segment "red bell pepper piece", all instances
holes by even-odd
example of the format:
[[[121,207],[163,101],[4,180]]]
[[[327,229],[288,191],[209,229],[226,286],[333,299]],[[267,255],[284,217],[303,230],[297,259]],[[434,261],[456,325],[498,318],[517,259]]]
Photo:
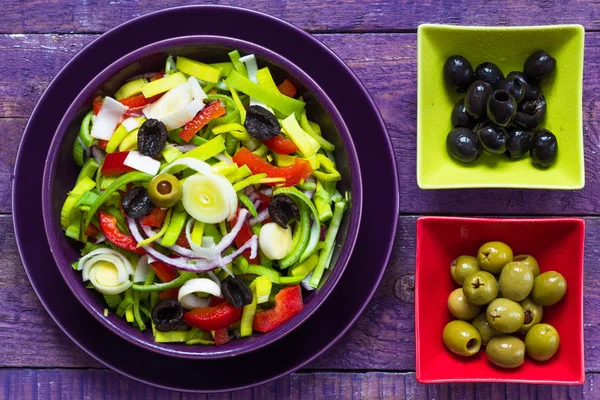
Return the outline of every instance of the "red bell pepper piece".
[[[269,205],[272,198],[266,195],[259,191],[256,191],[257,195],[259,196],[260,204],[258,208],[258,211],[264,210],[264,209],[268,208]]]
[[[154,81],[163,78],[165,74],[165,70],[163,69],[156,74],[150,78],[150,81]]]
[[[136,254],[144,254],[145,252],[143,248],[137,248],[137,241],[131,236],[120,232],[117,226],[117,221],[115,217],[109,213],[99,209],[99,221],[101,230],[109,241],[118,247]]]
[[[288,155],[298,151],[299,150],[295,143],[291,140],[281,135],[278,135],[270,139],[263,141],[267,148],[272,151],[278,154]]]
[[[133,108],[147,105],[152,103],[162,97],[163,93],[162,93],[149,98],[146,98],[143,94],[135,95],[119,100],[120,103],[128,107]]]
[[[239,248],[244,245],[247,241],[251,239],[253,235],[253,233],[246,219],[243,224],[240,231],[237,235],[234,240],[237,247]],[[246,258],[250,264],[258,264],[258,257],[250,258],[251,254],[251,250],[247,249],[242,253]],[[230,223],[230,229],[237,223],[237,212],[236,215]]]
[[[128,151],[125,152],[119,152],[107,154],[105,158],[101,169],[101,173],[105,176],[112,176],[131,171],[134,169],[125,165],[124,162],[130,152]]]
[[[186,248],[191,248],[186,236],[185,230],[182,230],[176,242],[176,245]]]
[[[166,210],[159,207],[155,206],[149,213],[139,219],[140,224],[144,226],[154,227],[157,228],[162,227],[165,215],[166,215]]]
[[[230,341],[229,333],[228,333],[227,329],[219,329],[214,331],[214,337],[215,343],[217,346],[222,345]]]
[[[100,231],[95,225],[91,224],[89,224],[84,233],[85,236],[88,237],[93,238],[97,237],[100,232]]]
[[[174,269],[163,263],[158,261],[155,261],[150,264],[156,275],[161,282],[166,283],[178,278],[178,273]],[[159,297],[162,299],[172,299],[177,300],[178,296],[179,288],[172,288],[161,291]]]
[[[286,322],[303,309],[303,302],[300,285],[295,285],[283,289],[275,295],[275,306],[271,309],[256,313],[254,317],[253,326],[254,330],[264,333],[276,328]]]
[[[296,87],[292,84],[292,82],[287,79],[285,79],[278,87],[279,91],[284,95],[289,97],[293,97],[296,95],[297,91]]]
[[[203,330],[212,330],[225,329],[238,321],[242,318],[243,307],[237,308],[225,301],[215,306],[212,306],[197,308],[184,314],[183,318],[186,323],[191,326]]]
[[[185,126],[179,135],[185,142],[189,142],[194,135],[203,127],[207,124],[213,119],[223,116],[226,113],[226,109],[222,106],[220,101],[216,101],[211,103],[206,106],[189,122]]]
[[[106,149],[108,142],[107,140],[99,139],[98,140],[98,147],[99,147],[104,150],[105,149]]]
[[[93,99],[93,114],[96,115],[97,115],[100,110],[100,109],[102,106],[103,101],[101,96],[98,96]]]
[[[268,177],[275,178],[285,178],[285,182],[284,186],[295,186],[303,179],[308,178],[312,172],[312,168],[309,162],[300,158],[295,158],[295,164],[284,167],[277,167],[270,164],[259,156],[251,152],[248,148],[242,147],[236,153],[233,157],[233,161],[240,167],[245,164],[251,170],[252,174],[266,173]],[[282,183],[271,183],[267,185],[274,186]]]

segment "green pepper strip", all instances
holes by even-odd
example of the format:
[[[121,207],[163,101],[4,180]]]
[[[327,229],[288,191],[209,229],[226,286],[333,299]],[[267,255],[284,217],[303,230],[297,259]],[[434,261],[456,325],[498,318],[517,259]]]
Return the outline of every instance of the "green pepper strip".
[[[144,283],[144,287],[145,286],[151,285],[154,281],[155,275],[154,269],[150,268],[149,267],[148,274]],[[147,301],[151,292],[141,292],[140,295],[140,299],[143,301]]]
[[[146,327],[146,326],[140,315],[140,292],[136,291],[134,291],[133,296],[134,301],[133,306],[134,317],[136,322],[137,323],[140,330],[140,331],[144,331]]]
[[[91,147],[94,139],[90,136],[90,126],[92,119],[93,115],[93,110],[90,110],[83,119],[79,132],[79,136],[85,145]]]
[[[336,238],[346,206],[346,201],[341,201],[335,204],[333,216],[326,235],[325,243],[325,247],[321,252],[318,263],[314,270],[311,278],[309,282],[310,286],[317,288],[327,265],[333,252]]]
[[[309,243],[310,231],[310,218],[307,206],[302,202],[299,203],[300,213],[300,220],[296,228],[299,232],[296,237],[293,238],[291,250],[284,258],[279,261],[280,268],[282,269],[287,268],[296,263],[300,258]]]
[[[237,196],[239,201],[245,206],[253,217],[256,218],[258,215],[257,211],[250,199],[244,194],[240,192],[237,192]]]
[[[116,192],[119,188],[132,182],[148,182],[152,179],[152,175],[140,172],[130,172],[123,175],[102,192],[102,193],[91,207],[84,221],[84,231],[88,227],[92,217],[97,211],[112,194]]]
[[[131,288],[135,291],[160,291],[173,288],[180,287],[187,281],[193,278],[197,277],[196,273],[190,272],[183,272],[179,277],[169,282],[157,284],[154,284],[149,286],[136,284],[132,284]]]

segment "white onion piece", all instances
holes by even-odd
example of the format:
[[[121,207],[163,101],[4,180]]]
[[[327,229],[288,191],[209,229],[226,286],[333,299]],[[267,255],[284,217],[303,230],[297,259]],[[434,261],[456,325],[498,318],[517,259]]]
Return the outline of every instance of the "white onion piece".
[[[270,188],[265,188],[260,190],[260,192],[266,196],[271,197],[272,197],[273,192],[273,188],[269,187]]]
[[[198,147],[197,145],[191,144],[187,144],[185,145],[179,145],[175,146],[176,149],[184,153],[191,151]]]
[[[311,200],[315,193],[315,190],[306,190],[302,192]]]
[[[129,108],[116,100],[108,96],[106,96],[96,117],[90,133],[91,137],[104,140],[109,140],[112,136],[118,124],[121,120],[124,114]]]
[[[134,275],[134,270],[130,262],[124,255],[117,251],[112,249],[106,248],[101,248],[93,251],[87,254],[80,259],[78,266],[78,270],[82,270],[86,262],[91,258],[99,254],[111,254],[119,257],[125,266],[127,271],[130,275]]]
[[[210,302],[210,298],[202,298],[194,294],[188,294],[182,297],[179,293],[178,300],[184,308],[188,310],[192,310],[196,308],[201,308],[209,306]]]
[[[190,103],[183,108],[161,119],[165,126],[168,131],[176,129],[182,127],[192,120],[204,106],[203,100],[195,99]],[[153,110],[157,107],[154,105]]]
[[[316,289],[309,284],[311,283],[309,283],[312,276],[312,270],[301,282],[301,284],[304,289],[308,291],[313,291]]]
[[[256,209],[260,208],[259,207],[262,203],[260,199],[257,199],[253,204],[254,208]]]
[[[268,208],[263,210],[258,213],[257,217],[253,218],[249,220],[249,224],[250,226],[254,226],[255,224],[260,223],[269,218],[269,213]]]
[[[189,157],[184,157],[176,160],[171,163],[164,168],[160,173],[167,173],[173,170],[177,166],[185,166],[194,170],[204,175],[208,175],[213,174],[211,166],[205,162],[195,158]]]
[[[236,237],[240,231],[249,212],[245,209],[240,209],[237,219],[236,223],[230,232],[222,238],[222,239],[216,247],[217,253],[221,253],[232,244]]]
[[[86,281],[90,280],[90,275],[91,271],[96,264],[103,261],[107,262],[114,265],[118,273],[117,282],[120,283],[128,280],[129,275],[127,270],[124,264],[120,258],[112,254],[98,254],[88,259],[83,267],[82,274],[82,279]]]
[[[164,95],[150,106],[145,108],[144,109],[144,114],[149,118],[157,119],[162,121],[165,118],[183,109],[193,101],[193,97],[188,82],[184,82],[167,91]]]
[[[198,293],[203,293],[212,295],[217,297],[221,297],[221,290],[220,286],[210,279],[204,278],[195,278],[187,281],[183,284],[179,290],[179,300],[181,300],[181,297],[191,294]]]
[[[250,54],[239,58],[239,61],[243,62],[246,66],[248,74],[248,79],[255,83],[258,83],[256,76],[256,74],[258,70],[257,62],[254,54]]]
[[[96,238],[94,243],[97,244],[103,243],[106,239],[105,235],[101,232],[100,232]]]
[[[146,253],[145,255],[141,256],[136,266],[134,275],[133,280],[134,283],[145,282],[149,271],[149,257]]]
[[[126,119],[120,124],[127,130],[125,131],[130,132],[141,126],[137,119],[138,118],[130,117]]]
[[[221,283],[219,279],[213,271],[208,271],[207,274],[210,279],[214,282],[221,287]]]
[[[218,154],[213,157],[228,164],[233,164],[233,161],[231,157],[222,153],[220,153]]]
[[[135,169],[139,171],[144,172],[151,175],[156,175],[160,169],[161,164],[159,161],[147,156],[142,155],[139,151],[130,151],[123,163],[125,165]]]
[[[254,191],[247,196],[253,202],[261,198],[260,197],[255,191]]]
[[[211,246],[215,246],[215,242],[213,237],[211,236],[203,236],[202,241],[202,247],[206,248],[210,248]]]
[[[201,101],[207,98],[206,94],[201,87],[196,77],[189,76],[188,81],[192,95],[195,100],[201,100]]]
[[[163,246],[166,248],[178,254],[186,257],[192,259],[198,259],[202,258],[207,259],[215,259],[215,253],[213,249],[205,249],[197,252],[193,250],[188,249],[175,244],[170,246]],[[157,233],[150,228],[150,227],[142,225],[142,229],[147,237],[153,237]],[[162,245],[161,239],[157,239],[155,242]]]

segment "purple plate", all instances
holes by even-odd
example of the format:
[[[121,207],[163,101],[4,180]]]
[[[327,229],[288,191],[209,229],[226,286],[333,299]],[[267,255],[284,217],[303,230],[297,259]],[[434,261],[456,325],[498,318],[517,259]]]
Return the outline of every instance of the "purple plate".
[[[384,124],[373,102],[360,82],[343,62],[321,43],[296,27],[275,18],[256,12],[224,6],[190,6],[164,10],[135,19],[114,29],[97,39],[72,59],[51,83],[37,105],[26,128],[17,157],[13,195],[13,213],[17,242],[26,272],[38,296],[52,317],[68,336],[93,357],[113,369],[134,379],[163,388],[187,391],[216,392],[241,389],[270,381],[302,367],[320,355],[344,334],[360,314],[374,294],[388,262],[397,225],[398,205],[398,176],[390,141]],[[358,153],[363,179],[363,216],[356,247],[346,270],[326,302],[303,324],[283,339],[259,350],[233,358],[206,361],[177,359],[145,351],[115,335],[98,322],[79,304],[55,267],[44,233],[41,206],[41,188],[44,162],[52,137],[38,133],[55,130],[73,98],[104,68],[127,53],[153,42],[173,37],[194,34],[215,34],[254,42],[280,54],[300,67],[319,84],[337,106],[351,132]],[[258,29],[240,29],[236,27],[249,25]],[[90,60],[89,53],[103,55]]]
[[[275,53],[261,46],[241,40],[211,35],[195,35],[163,40],[141,48],[120,59],[104,70],[82,90],[64,115],[53,139],[47,157],[42,190],[42,204],[46,233],[50,248],[60,272],[74,294],[87,310],[102,324],[123,338],[145,349],[170,356],[198,359],[213,359],[234,356],[256,350],[282,338],[308,319],[326,300],[345,270],[356,241],[360,220],[362,201],[362,185],[357,154],[346,125],[337,108],[315,82],[294,64]],[[142,332],[112,312],[105,317],[106,302],[99,292],[86,289],[79,272],[73,270],[71,264],[80,257],[81,245],[65,236],[60,226],[60,216],[63,203],[74,184],[79,171],[72,159],[72,144],[78,134],[83,117],[89,110],[93,98],[102,90],[112,93],[129,77],[162,69],[167,54],[182,55],[193,59],[218,61],[228,59],[227,53],[237,48],[242,54],[255,54],[261,68],[267,65],[277,81],[289,76],[306,103],[307,114],[321,126],[327,139],[336,145],[336,165],[342,177],[337,187],[342,193],[349,191],[352,199],[349,209],[344,215],[338,236],[340,245],[336,247],[333,257],[333,266],[323,277],[323,285],[319,290],[303,293],[304,309],[279,328],[264,334],[256,333],[249,337],[235,340],[221,346],[190,346],[180,343],[155,343],[151,328]]]

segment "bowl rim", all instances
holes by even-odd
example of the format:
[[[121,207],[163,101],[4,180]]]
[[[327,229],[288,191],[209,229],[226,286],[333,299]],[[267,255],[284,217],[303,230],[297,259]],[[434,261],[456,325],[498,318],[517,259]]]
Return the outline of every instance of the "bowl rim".
[[[338,110],[329,97],[313,79],[299,67],[284,57],[265,47],[245,40],[217,35],[188,35],[170,38],[151,43],[129,53],[110,64],[90,81],[71,103],[61,120],[55,132],[45,163],[42,188],[42,206],[44,227],[54,260],[63,278],[73,293],[86,310],[108,329],[122,338],[140,347],[160,354],[189,359],[214,359],[235,356],[256,350],[284,337],[311,316],[329,296],[347,266],[356,243],[362,212],[362,181],[358,157],[349,131]],[[312,93],[325,109],[339,132],[340,137],[348,158],[351,179],[352,207],[349,217],[346,239],[335,266],[324,287],[314,294],[321,297],[310,302],[308,306],[279,329],[263,334],[248,344],[238,339],[234,343],[240,345],[230,349],[216,349],[216,347],[207,347],[209,351],[180,351],[188,348],[170,343],[159,343],[147,340],[148,332],[133,334],[120,328],[94,309],[93,305],[87,301],[83,295],[85,288],[81,280],[73,282],[73,270],[58,248],[58,243],[64,236],[53,214],[52,206],[51,189],[56,178],[57,156],[68,127],[81,107],[105,82],[125,68],[145,56],[157,53],[171,47],[218,45],[254,54],[280,67],[302,83]],[[204,349],[204,347],[189,347],[193,350]]]
[[[585,234],[586,220],[580,217],[517,217],[513,218],[507,217],[465,217],[443,216],[425,216],[417,219],[416,224],[415,277],[415,308],[414,317],[415,339],[415,374],[417,382],[426,384],[435,383],[480,382],[537,384],[549,384],[582,385],[585,380],[585,356],[584,325],[581,326],[579,340],[580,344],[579,349],[581,368],[581,374],[577,380],[537,379],[509,378],[451,378],[428,378],[423,376],[423,372],[421,368],[420,351],[421,344],[420,337],[419,311],[420,297],[418,290],[420,277],[423,273],[419,255],[423,250],[419,242],[419,231],[423,229],[422,225],[430,222],[456,222],[512,224],[529,223],[533,224],[542,223],[550,224],[555,223],[564,223],[573,224],[577,230],[582,232],[583,238],[578,248],[581,254],[581,276],[580,283],[582,289],[579,301],[581,318],[583,322],[584,305],[583,301],[584,297],[583,282],[585,272],[584,268],[585,260]]]
[[[555,30],[574,30],[576,34],[581,36],[581,66],[578,72],[583,83],[583,75],[585,52],[585,29],[582,24],[537,25],[527,26],[477,26],[427,23],[418,25],[417,34],[417,137],[416,174],[418,188],[426,190],[437,189],[505,188],[537,190],[541,189],[552,190],[579,190],[585,188],[585,158],[583,133],[583,84],[578,97],[577,118],[579,122],[579,127],[577,136],[581,152],[577,153],[579,157],[578,170],[581,175],[578,182],[570,184],[501,183],[466,183],[462,182],[440,183],[432,183],[423,176],[422,167],[423,159],[422,152],[425,151],[421,142],[425,140],[423,122],[420,92],[422,92],[423,77],[419,72],[423,54],[422,37],[426,31],[432,29],[471,32],[475,33],[480,32],[521,31],[542,32],[550,29]]]

